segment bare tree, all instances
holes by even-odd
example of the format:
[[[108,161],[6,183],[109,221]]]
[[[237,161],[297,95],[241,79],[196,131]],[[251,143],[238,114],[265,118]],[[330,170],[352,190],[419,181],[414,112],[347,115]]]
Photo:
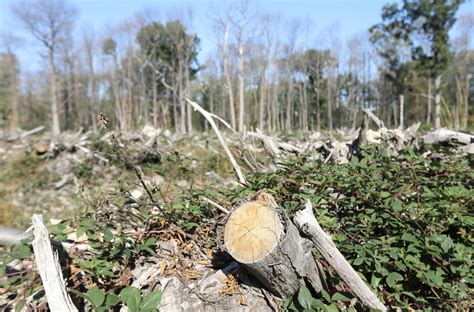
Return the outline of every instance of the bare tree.
[[[64,0],[35,0],[34,4],[30,2],[16,2],[12,7],[13,14],[19,19],[24,26],[33,36],[41,44],[46,48],[50,72],[51,88],[51,107],[52,129],[54,135],[56,136],[60,134],[59,112],[57,90],[58,90],[57,71],[55,60],[55,54],[58,48],[59,38],[63,30],[73,23],[77,11],[72,5]]]
[[[83,38],[83,47],[85,52],[87,68],[88,82],[89,103],[88,107],[89,107],[90,120],[93,128],[95,131],[97,128],[96,117],[98,113],[97,107],[98,105],[98,94],[97,80],[95,74],[94,59],[96,47],[97,42],[92,33],[85,32]]]

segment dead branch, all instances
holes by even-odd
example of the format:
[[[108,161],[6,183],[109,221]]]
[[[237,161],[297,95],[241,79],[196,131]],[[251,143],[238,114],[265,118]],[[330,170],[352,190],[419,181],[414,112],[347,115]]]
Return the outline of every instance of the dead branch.
[[[49,307],[53,312],[74,311],[78,311],[68,294],[65,287],[61,269],[58,261],[58,257],[57,253],[53,254],[48,232],[43,222],[42,216],[34,214],[32,218],[34,238],[32,243],[35,257],[35,261],[44,287]]]
[[[186,100],[194,109],[199,111],[208,121],[215,132],[228,157],[229,157],[231,163],[238,176],[240,183],[247,184],[247,182],[242,172],[240,167],[237,163],[230,150],[227,144],[225,139],[220,132],[214,120],[215,115],[211,114],[204,109],[196,103],[186,98]]]
[[[379,129],[381,128],[385,128],[384,123],[368,109],[363,109],[364,112],[375,122]]]
[[[310,201],[308,199],[305,209],[297,212],[294,218],[294,222],[301,232],[308,236],[320,252],[356,295],[361,300],[363,304],[372,309],[376,309],[386,311],[386,307],[369,288],[360,277],[339,251],[329,235],[325,233],[317,221],[314,215],[312,206]]]
[[[220,205],[210,199],[206,198],[208,197],[203,197],[203,201],[213,206],[222,212],[226,214],[230,213],[229,212],[229,211]]]

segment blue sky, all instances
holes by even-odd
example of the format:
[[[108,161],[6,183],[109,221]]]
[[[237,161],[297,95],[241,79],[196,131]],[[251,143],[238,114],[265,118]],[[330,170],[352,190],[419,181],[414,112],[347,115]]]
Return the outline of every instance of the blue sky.
[[[213,1],[207,0],[72,0],[71,2],[79,9],[79,17],[75,25],[75,33],[78,35],[82,29],[92,28],[99,32],[105,29],[106,25],[117,24],[139,12],[148,11],[153,11],[159,19],[164,20],[175,11],[191,9],[193,13],[192,31],[196,33],[201,39],[201,51],[199,58],[202,62],[215,47],[215,41],[210,20],[214,14],[219,14],[220,9],[224,11],[230,0]],[[283,20],[291,20],[297,18],[311,21],[309,32],[310,39],[316,37],[330,27],[338,29],[340,38],[343,42],[351,36],[362,32],[381,20],[380,15],[382,6],[393,1],[374,0],[256,0],[251,2],[255,3],[261,12],[267,13],[279,17]],[[21,30],[21,26],[10,13],[10,6],[15,1],[29,1],[27,0],[0,0],[0,34],[12,32],[20,36],[30,38]],[[23,66],[35,67],[39,65],[38,48],[34,41],[28,39],[24,44],[15,49]],[[473,12],[473,1],[468,1],[462,5],[459,14]],[[316,42],[309,42],[310,46]]]

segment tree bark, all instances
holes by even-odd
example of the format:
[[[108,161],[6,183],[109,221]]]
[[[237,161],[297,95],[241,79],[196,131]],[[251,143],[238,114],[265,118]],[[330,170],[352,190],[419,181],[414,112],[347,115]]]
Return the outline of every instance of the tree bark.
[[[266,67],[265,65],[261,65],[260,70],[260,89],[259,108],[258,125],[259,129],[263,129],[264,127],[265,106],[266,96],[265,98],[266,88],[266,82],[265,73]]]
[[[53,137],[59,137],[61,130],[60,131],[59,115],[58,105],[57,98],[57,71],[56,66],[54,60],[54,49],[50,46],[49,51],[49,63],[50,71],[51,85],[50,89],[51,95],[51,109],[52,127]]]
[[[245,113],[244,92],[244,63],[243,56],[244,58],[243,43],[239,41],[239,49],[238,47],[239,53],[239,121],[239,125],[238,129],[240,133],[243,133],[244,129],[244,117]]]
[[[462,128],[467,131],[469,112],[469,107],[470,87],[470,76],[468,73],[465,78],[465,88],[464,105],[462,121]]]
[[[403,130],[404,128],[404,95],[402,94],[401,93],[399,97],[400,99],[400,123],[399,128]]]
[[[231,124],[234,131],[236,128],[236,124],[235,109],[233,92],[232,83],[228,67],[228,53],[227,48],[228,42],[229,26],[227,23],[225,30],[224,37],[224,41],[222,50],[223,58],[223,70],[226,82],[226,87],[228,91],[229,100],[230,114]]]
[[[441,126],[441,79],[441,75],[438,75],[435,80],[435,128],[440,128]]]
[[[17,62],[14,54],[8,54],[9,62],[8,69],[11,75],[10,82],[10,88],[9,92],[10,94],[9,98],[11,103],[11,113],[9,126],[10,130],[16,131],[20,124],[19,100],[19,84],[17,72]]]
[[[156,73],[153,69],[153,76],[152,74],[153,79],[152,84],[152,91],[153,111],[153,125],[156,129],[158,126],[158,112],[157,93],[157,80]]]
[[[289,77],[287,94],[286,95],[286,110],[285,127],[286,132],[290,132],[292,127],[292,107],[293,87],[293,82],[291,77]]]
[[[426,123],[429,124],[431,123],[432,109],[432,82],[431,78],[428,78],[428,105],[427,110]]]
[[[333,84],[329,81],[332,79],[328,79],[327,92],[327,108],[328,124],[329,130],[333,131],[332,130],[333,128],[332,109],[332,103],[331,84]]]

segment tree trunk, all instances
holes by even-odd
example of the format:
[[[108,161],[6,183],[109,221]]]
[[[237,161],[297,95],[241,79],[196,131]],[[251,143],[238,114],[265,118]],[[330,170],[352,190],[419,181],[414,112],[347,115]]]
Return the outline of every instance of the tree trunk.
[[[157,87],[156,82],[157,80],[155,71],[153,71],[153,75],[152,87],[152,91],[153,111],[153,125],[156,129],[158,126],[158,112],[157,93]]]
[[[428,78],[428,105],[427,112],[426,123],[429,124],[431,123],[432,109],[432,82],[431,78]]]
[[[94,72],[93,59],[92,52],[86,54],[88,55],[88,75],[90,95],[89,106],[89,110],[91,121],[92,127],[94,131],[97,130],[97,118],[96,118],[98,114],[97,109],[97,84]]]
[[[317,131],[320,131],[321,129],[321,115],[320,98],[320,90],[315,85],[314,89],[316,94],[316,117]]]
[[[238,131],[243,134],[244,128],[244,117],[245,113],[244,96],[244,73],[243,52],[243,46],[241,42],[239,45],[239,124]]]
[[[328,79],[327,92],[327,107],[328,125],[329,129],[331,132],[333,128],[332,111],[332,101],[331,86],[330,79]]]
[[[16,68],[17,63],[15,57],[11,54],[9,68],[11,76],[10,87],[10,94],[9,98],[11,103],[11,113],[9,126],[10,130],[16,130],[19,126],[20,122],[19,103],[19,85]]]
[[[231,79],[228,67],[227,43],[227,42],[229,30],[229,25],[226,25],[225,33],[224,35],[223,52],[222,50],[223,58],[223,70],[226,81],[226,86],[228,90],[230,113],[231,125],[234,131],[236,128],[236,124],[235,109],[233,92]]]
[[[469,107],[470,87],[470,75],[466,75],[465,82],[465,90],[464,103],[464,107],[462,119],[462,128],[467,131],[469,112]]]
[[[400,101],[400,123],[399,128],[403,130],[404,128],[404,95],[402,94],[399,95]]]
[[[61,129],[60,131],[59,115],[57,97],[57,72],[54,60],[54,51],[51,47],[49,50],[49,61],[51,80],[51,110],[52,124],[52,128],[53,136],[56,137],[60,135]]]
[[[189,67],[187,66],[188,62],[186,62],[185,73],[185,90],[186,98],[190,98],[191,97],[190,86],[190,82]],[[187,130],[189,133],[193,131],[192,120],[192,111],[190,107],[191,106],[186,106],[187,118]]]
[[[292,79],[290,76],[288,83],[288,90],[286,96],[286,113],[285,126],[285,130],[290,133],[292,126],[292,108],[293,84]]]
[[[435,80],[435,128],[440,128],[441,126],[441,79],[441,75],[438,75]]]
[[[185,133],[186,131],[186,111],[184,99],[183,76],[183,66],[181,60],[179,60],[178,67],[178,94],[180,109],[180,125],[179,132],[181,133]]]
[[[227,220],[224,232],[224,240],[227,251],[237,261],[252,275],[258,279],[269,291],[278,296],[284,298],[291,297],[307,279],[313,288],[318,292],[322,290],[322,284],[319,271],[311,252],[311,245],[299,235],[298,230],[288,218],[284,210],[277,205],[271,195],[261,192],[256,194],[253,200],[242,204],[234,209]]]
[[[264,126],[265,105],[266,98],[265,97],[266,80],[265,77],[265,66],[263,65],[261,66],[260,81],[260,92],[259,105],[258,128],[262,130],[263,130]]]
[[[132,66],[133,52],[132,48],[129,48],[129,55],[127,63],[127,99],[125,102],[125,109],[126,127],[126,131],[131,131],[131,130],[133,126],[133,90],[132,85],[133,87]]]
[[[459,130],[461,125],[460,124],[460,117],[462,109],[463,98],[463,94],[462,89],[458,75],[455,75],[456,87],[455,107],[454,116],[454,126],[455,130]]]
[[[307,132],[309,129],[308,117],[309,113],[308,106],[308,101],[307,90],[308,86],[306,80],[303,85],[303,100],[304,104],[303,121],[303,130]]]

